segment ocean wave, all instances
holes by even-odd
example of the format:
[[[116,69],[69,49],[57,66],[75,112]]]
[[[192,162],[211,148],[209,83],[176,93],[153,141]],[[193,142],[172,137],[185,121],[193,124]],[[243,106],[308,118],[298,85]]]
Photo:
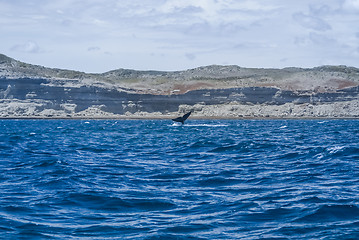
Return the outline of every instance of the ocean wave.
[[[359,220],[359,209],[357,206],[353,205],[326,205],[326,204],[321,206],[312,213],[306,215],[296,220],[296,221],[305,222],[328,222],[345,221],[350,220],[355,221]]]
[[[215,128],[220,127],[227,127],[230,125],[224,124],[209,124],[205,123],[197,124],[189,123],[191,124],[187,123],[185,124],[178,123],[174,123],[168,126],[177,127],[211,127]]]
[[[0,192],[0,231],[5,239],[205,239],[354,239],[358,237],[359,215],[358,199],[359,169],[358,163],[359,121],[330,121],[323,123],[313,120],[219,121],[191,120],[183,126],[172,126],[170,121],[103,121],[59,120],[13,121],[2,121],[0,136]]]

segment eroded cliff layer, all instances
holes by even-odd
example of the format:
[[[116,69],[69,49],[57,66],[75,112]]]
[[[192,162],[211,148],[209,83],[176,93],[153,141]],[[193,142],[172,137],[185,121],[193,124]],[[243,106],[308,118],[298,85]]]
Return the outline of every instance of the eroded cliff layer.
[[[193,111],[193,117],[203,118],[278,117],[294,118],[305,117],[359,117],[359,69],[345,66],[325,66],[309,69],[294,68],[276,69],[265,69],[243,68],[236,66],[209,66],[183,71],[171,72],[149,71],[140,71],[121,69],[99,74],[89,74],[73,71],[47,68],[28,64],[17,61],[6,56],[0,54],[0,117],[7,118],[133,118],[171,117],[189,110]]]

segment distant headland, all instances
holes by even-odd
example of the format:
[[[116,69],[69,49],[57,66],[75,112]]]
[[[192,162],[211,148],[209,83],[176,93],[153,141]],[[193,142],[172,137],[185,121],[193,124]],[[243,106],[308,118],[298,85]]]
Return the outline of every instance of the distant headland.
[[[252,118],[359,118],[359,68],[343,66],[323,66],[312,68],[297,68],[293,67],[280,69],[246,68],[235,66],[223,66],[215,65],[200,67],[183,71],[140,71],[125,69],[119,69],[99,74],[93,74],[75,71],[51,68],[25,63],[0,54],[0,118],[74,118],[103,119],[172,118],[189,111],[193,112],[191,118],[214,118],[229,119]]]

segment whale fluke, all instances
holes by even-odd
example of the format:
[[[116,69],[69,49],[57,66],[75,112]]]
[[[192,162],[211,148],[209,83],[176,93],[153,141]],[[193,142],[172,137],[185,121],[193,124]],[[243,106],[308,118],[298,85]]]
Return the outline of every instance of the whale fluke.
[[[178,122],[182,122],[180,123],[184,124],[184,122],[191,114],[191,112],[189,112],[187,113],[181,117],[176,118],[172,119],[173,121]]]

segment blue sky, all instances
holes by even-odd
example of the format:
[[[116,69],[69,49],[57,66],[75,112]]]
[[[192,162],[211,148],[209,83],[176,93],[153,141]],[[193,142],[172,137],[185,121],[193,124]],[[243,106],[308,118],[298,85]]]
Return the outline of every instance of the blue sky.
[[[51,67],[70,69],[88,72],[103,72],[120,68],[127,68],[141,70],[182,70],[211,64],[234,65],[245,67],[281,68],[290,66],[299,67],[312,67],[322,65],[345,65],[359,67],[359,0],[181,0],[4,0],[0,0],[0,44],[2,53],[21,61]]]

